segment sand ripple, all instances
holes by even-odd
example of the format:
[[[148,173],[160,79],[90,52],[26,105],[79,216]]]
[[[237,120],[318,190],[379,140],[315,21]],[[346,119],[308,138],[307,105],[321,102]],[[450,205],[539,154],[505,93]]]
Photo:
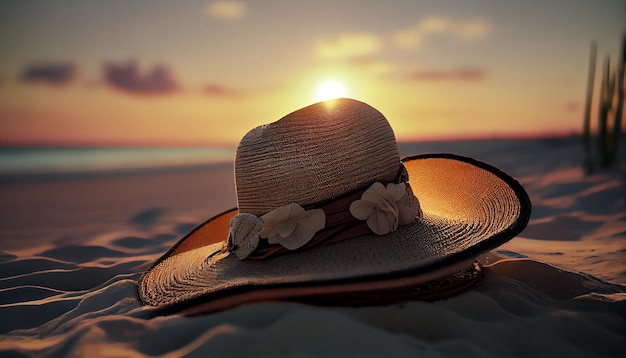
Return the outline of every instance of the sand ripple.
[[[492,263],[486,270],[486,279],[474,290],[450,299],[433,303],[413,302],[383,307],[350,308],[346,307],[321,308],[289,303],[268,303],[247,306],[211,315],[194,317],[171,316],[151,318],[152,310],[141,305],[136,293],[136,280],[150,262],[119,257],[116,263],[101,267],[40,258],[10,259],[0,263],[0,271],[14,274],[0,280],[4,288],[0,289],[0,353],[5,354],[20,354],[64,357],[89,355],[97,349],[111,356],[178,356],[186,354],[220,356],[296,355],[306,351],[314,355],[366,355],[370,356],[453,355],[463,351],[465,356],[504,355],[525,355],[543,351],[545,356],[598,354],[617,355],[624,353],[626,287],[607,283],[589,276],[565,271],[533,260],[506,258],[504,250],[499,253],[490,253]],[[33,272],[25,272],[25,267],[31,267]],[[104,250],[94,250],[100,253],[110,253]]]
[[[251,305],[209,315],[193,317],[171,316],[154,318],[155,310],[142,305],[137,296],[137,278],[151,263],[197,223],[234,203],[232,180],[232,171],[210,172],[211,184],[201,171],[190,180],[190,172],[77,181],[5,188],[3,200],[9,200],[12,213],[21,210],[23,214],[4,217],[2,237],[11,243],[0,252],[0,356],[86,357],[91,356],[149,357],[210,356],[518,356],[626,356],[626,195],[623,170],[583,176],[579,159],[568,145],[547,148],[539,161],[537,151],[503,142],[501,150],[481,150],[473,156],[495,164],[518,178],[528,190],[534,205],[530,225],[522,235],[480,259],[487,264],[485,279],[474,289],[456,297],[432,303],[414,302],[381,307],[316,307],[290,303],[267,303]],[[56,211],[57,200],[47,204],[39,202],[58,192],[94,195],[89,209],[79,199]],[[33,206],[22,205],[34,189],[36,206],[49,221],[29,225]],[[158,204],[149,201],[163,197]],[[537,142],[541,150],[547,143]],[[207,201],[215,205],[207,210]],[[110,190],[116,192],[112,202]]]

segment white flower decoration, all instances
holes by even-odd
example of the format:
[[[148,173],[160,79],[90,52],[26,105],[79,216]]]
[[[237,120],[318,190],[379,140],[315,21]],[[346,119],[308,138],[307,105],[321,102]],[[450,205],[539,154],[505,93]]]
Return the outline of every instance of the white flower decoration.
[[[273,210],[261,217],[265,225],[260,234],[261,238],[267,238],[270,244],[279,244],[290,250],[294,250],[299,248],[311,240],[316,232],[324,228],[326,216],[322,209],[316,209],[306,210],[297,204],[292,203]]]
[[[236,255],[238,259],[242,260],[248,257],[251,253],[255,251],[259,242],[259,233],[263,230],[264,224],[260,218],[251,214],[242,213],[231,218],[230,223],[230,228],[228,240],[228,249]]]
[[[353,216],[360,220],[365,220],[369,228],[376,234],[383,235],[396,230],[399,224],[402,225],[412,222],[419,213],[419,205],[409,189],[408,192],[404,183],[395,184],[390,182],[386,187],[379,182],[375,182],[362,194],[361,199],[353,202],[350,207],[350,211]]]

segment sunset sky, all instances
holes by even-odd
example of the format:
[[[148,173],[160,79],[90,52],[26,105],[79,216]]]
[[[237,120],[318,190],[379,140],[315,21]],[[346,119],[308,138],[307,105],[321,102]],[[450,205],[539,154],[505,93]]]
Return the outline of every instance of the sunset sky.
[[[346,96],[370,103],[388,118],[399,140],[443,138],[542,135],[549,133],[570,133],[581,129],[591,40],[598,40],[598,74],[606,54],[616,62],[626,27],[626,0],[481,1],[339,1],[86,1],[82,0],[32,1],[0,1],[0,145],[235,145],[250,128],[277,120],[290,112],[315,102],[317,89],[325,80],[334,80],[344,85]]]

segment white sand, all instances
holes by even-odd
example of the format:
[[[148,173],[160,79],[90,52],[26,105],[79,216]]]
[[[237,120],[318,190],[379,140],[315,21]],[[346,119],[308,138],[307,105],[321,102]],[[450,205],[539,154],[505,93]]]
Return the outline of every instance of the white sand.
[[[0,191],[0,356],[179,356],[185,354],[207,356],[626,356],[626,187],[623,175],[626,165],[585,178],[580,170],[577,156],[572,157],[572,148],[558,147],[543,148],[541,143],[531,148],[496,148],[489,152],[471,154],[504,168],[523,182],[533,201],[533,216],[528,229],[517,238],[480,258],[487,266],[485,279],[472,291],[435,303],[413,302],[381,307],[317,307],[288,303],[255,304],[215,314],[196,317],[173,316],[150,318],[151,308],[142,306],[136,294],[136,281],[141,273],[195,224],[235,204],[231,166],[218,166],[90,177],[47,178],[2,182]],[[401,149],[411,154],[409,145]]]

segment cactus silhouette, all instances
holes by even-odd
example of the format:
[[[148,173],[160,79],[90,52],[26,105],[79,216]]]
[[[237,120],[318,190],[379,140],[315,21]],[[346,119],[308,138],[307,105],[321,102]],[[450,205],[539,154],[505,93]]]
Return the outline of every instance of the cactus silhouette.
[[[621,131],[624,95],[624,69],[626,58],[626,36],[624,36],[621,51],[621,57],[617,65],[617,69],[612,68],[610,59],[607,55],[604,63],[600,88],[600,96],[598,102],[598,127],[597,136],[599,163],[601,167],[609,167],[616,162]],[[583,166],[586,174],[591,174],[594,169],[593,151],[592,150],[591,117],[595,75],[597,46],[595,40],[591,44],[590,60],[583,126],[584,161]]]
[[[615,73],[611,71],[610,57],[606,57],[605,61],[599,101],[598,131],[600,162],[602,167],[606,167],[610,165],[614,146],[613,139],[613,133],[616,129],[610,121],[610,114],[615,93]]]
[[[613,151],[610,157],[610,162],[615,162],[617,158],[619,140],[621,137],[621,131],[623,115],[624,92],[625,88],[625,77],[626,55],[626,34],[623,38],[621,55],[621,59],[618,65],[617,76],[617,103],[615,111],[614,129],[613,136]]]
[[[584,155],[585,157],[583,165],[585,173],[590,174],[593,172],[593,160],[591,148],[591,132],[590,128],[591,118],[591,109],[595,76],[596,61],[597,45],[595,41],[592,41],[590,52],[590,60],[588,76],[588,81],[585,105],[585,108],[583,124],[583,135]]]

